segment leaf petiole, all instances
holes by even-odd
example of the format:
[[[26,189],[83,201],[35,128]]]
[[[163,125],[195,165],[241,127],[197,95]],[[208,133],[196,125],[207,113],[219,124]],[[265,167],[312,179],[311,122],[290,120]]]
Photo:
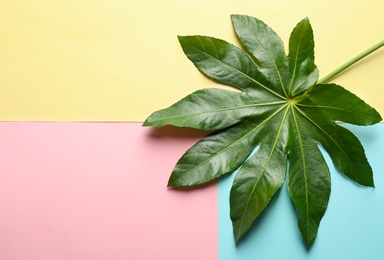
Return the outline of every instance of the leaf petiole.
[[[324,77],[317,81],[318,84],[327,83],[328,81],[336,76],[352,65],[368,55],[375,51],[384,46],[384,39],[359,54],[342,65],[334,70]]]

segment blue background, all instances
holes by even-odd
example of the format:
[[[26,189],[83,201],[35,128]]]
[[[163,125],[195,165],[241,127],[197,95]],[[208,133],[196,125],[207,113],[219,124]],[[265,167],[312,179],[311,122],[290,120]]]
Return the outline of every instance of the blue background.
[[[365,259],[369,260],[384,259],[384,124],[381,123],[373,126],[355,126],[344,124],[342,125],[349,129],[359,138],[363,145],[368,159],[374,171],[375,188],[363,187],[352,182],[336,170],[327,154],[323,152],[331,172],[332,183],[331,196],[327,210],[320,224],[316,240],[309,251],[305,246],[298,228],[295,210],[285,185],[276,193],[265,210],[254,223],[253,227],[237,245],[235,244],[230,216],[229,201],[229,193],[235,173],[220,179],[218,187],[219,197],[219,260],[231,259],[266,259],[270,260],[279,259],[292,259],[296,260],[305,259],[346,259],[350,260],[359,259]]]

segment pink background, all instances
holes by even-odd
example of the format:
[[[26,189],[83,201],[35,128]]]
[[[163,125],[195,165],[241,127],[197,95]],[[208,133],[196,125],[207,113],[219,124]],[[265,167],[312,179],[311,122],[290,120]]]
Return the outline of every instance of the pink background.
[[[0,259],[26,260],[39,259],[115,259],[217,259],[218,250],[217,195],[217,183],[194,190],[173,190],[166,187],[168,178],[176,161],[203,133],[173,128],[155,129],[141,127],[140,123],[4,123],[0,124]]]

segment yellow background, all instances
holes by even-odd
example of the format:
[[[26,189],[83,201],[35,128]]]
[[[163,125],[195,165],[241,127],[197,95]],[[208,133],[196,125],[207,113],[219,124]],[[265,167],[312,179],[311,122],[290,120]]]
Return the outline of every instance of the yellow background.
[[[384,38],[384,2],[377,0],[358,1],[354,0],[308,1],[290,0],[160,0],[0,0],[0,121],[143,121],[151,112],[167,106],[193,91],[202,88],[219,86],[201,75],[183,53],[177,41],[177,35],[201,34],[218,37],[239,45],[231,26],[230,14],[244,14],[256,17],[264,21],[276,31],[287,45],[290,32],[299,20],[308,15],[313,27],[315,36],[316,63],[322,77],[347,60]],[[384,47],[338,77],[334,81],[355,93],[384,114],[384,106],[382,101],[384,84]]]

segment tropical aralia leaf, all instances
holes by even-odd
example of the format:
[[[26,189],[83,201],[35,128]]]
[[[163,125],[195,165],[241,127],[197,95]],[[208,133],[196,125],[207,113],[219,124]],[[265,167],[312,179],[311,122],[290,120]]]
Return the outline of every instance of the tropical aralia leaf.
[[[225,41],[207,36],[179,36],[179,41],[185,54],[202,73],[217,82],[237,88],[240,92],[218,89],[205,89],[196,91],[167,108],[155,112],[145,120],[144,125],[158,127],[170,125],[213,131],[193,146],[179,159],[169,179],[168,186],[191,186],[205,183],[240,168],[234,180],[230,195],[230,214],[233,224],[236,241],[244,234],[267,205],[271,198],[287,179],[289,192],[296,209],[299,228],[306,244],[310,246],[315,238],[322,218],[326,210],[331,190],[331,185],[329,169],[319,149],[319,145],[323,146],[340,172],[356,183],[366,186],[374,187],[373,174],[361,143],[352,133],[338,124],[338,121],[360,125],[370,125],[382,121],[379,113],[354,94],[335,84],[317,84],[318,71],[314,62],[314,46],[313,33],[308,17],[299,22],[290,35],[289,44],[289,55],[285,54],[283,42],[274,31],[259,19],[242,15],[231,15],[232,23],[244,50]]]

